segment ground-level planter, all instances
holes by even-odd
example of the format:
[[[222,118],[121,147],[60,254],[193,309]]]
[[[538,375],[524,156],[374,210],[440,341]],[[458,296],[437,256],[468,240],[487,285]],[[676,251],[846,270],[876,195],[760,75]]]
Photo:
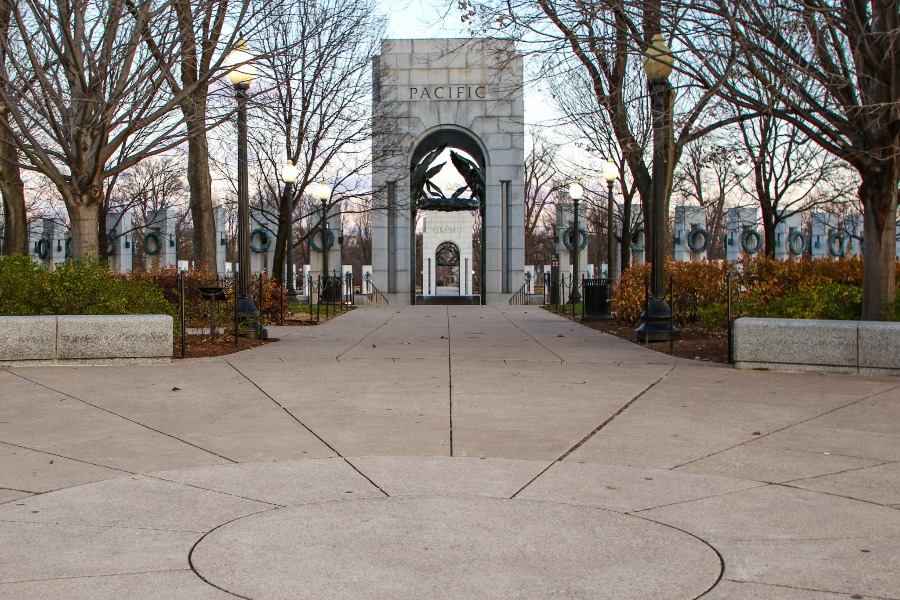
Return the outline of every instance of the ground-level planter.
[[[173,345],[173,318],[168,315],[56,315],[52,316],[0,316],[0,366],[22,366],[56,364],[92,365],[126,363],[146,364],[171,362]]]
[[[759,369],[900,376],[900,323],[886,322],[783,319],[739,318],[734,323],[734,362],[737,369]]]

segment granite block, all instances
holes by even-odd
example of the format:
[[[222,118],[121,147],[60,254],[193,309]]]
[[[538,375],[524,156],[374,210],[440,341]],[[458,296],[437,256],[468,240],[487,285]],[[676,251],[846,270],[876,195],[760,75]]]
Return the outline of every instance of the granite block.
[[[768,363],[813,366],[830,366],[857,367],[857,322],[815,320],[739,318],[734,322],[734,357],[736,363],[753,363],[758,365]]]
[[[80,359],[130,358],[171,358],[173,343],[173,319],[167,315],[72,315],[58,317],[58,347],[57,358],[61,360]]]
[[[57,316],[0,316],[0,361],[4,362],[46,360],[54,360],[56,351]]]
[[[869,369],[889,369],[900,370],[900,323],[894,322],[880,322],[864,321],[858,323],[859,367]]]

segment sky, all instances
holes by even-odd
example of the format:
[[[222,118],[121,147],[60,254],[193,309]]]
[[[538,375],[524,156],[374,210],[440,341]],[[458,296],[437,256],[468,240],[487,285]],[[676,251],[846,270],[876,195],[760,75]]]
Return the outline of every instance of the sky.
[[[462,37],[467,34],[460,21],[459,15],[449,0],[380,0],[381,7],[389,17],[389,22],[387,30],[387,38],[394,39]]]

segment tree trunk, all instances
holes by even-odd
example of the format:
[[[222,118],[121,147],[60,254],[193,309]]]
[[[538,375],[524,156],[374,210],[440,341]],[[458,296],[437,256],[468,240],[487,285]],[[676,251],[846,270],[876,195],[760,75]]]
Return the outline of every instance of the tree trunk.
[[[768,210],[763,204],[762,211],[762,217],[764,233],[764,243],[765,257],[771,259],[775,259],[776,239],[776,227],[777,225],[775,217],[774,210]],[[787,244],[789,240],[785,239],[783,243]]]
[[[109,244],[109,237],[106,225],[108,210],[108,205],[104,203],[99,206],[98,213],[98,255],[101,260],[108,260],[109,256],[108,248]]]
[[[9,255],[15,253],[28,254],[28,234],[24,190],[24,186],[17,163],[18,159],[18,154],[15,146],[4,135],[0,142],[0,189],[2,193],[5,224],[3,240],[3,254]]]
[[[191,220],[194,229],[191,239],[194,249],[194,260],[196,265],[202,272],[215,277],[219,277],[218,266],[216,262],[216,220],[213,214],[212,193],[212,178],[209,173],[209,141],[206,135],[206,101],[205,92],[199,92],[180,105],[188,133],[188,154],[187,175],[190,198]]]
[[[286,249],[288,228],[292,226],[292,197],[290,185],[285,185],[282,189],[281,198],[279,204],[279,214],[277,231],[274,250],[273,265],[273,275],[278,282],[283,282],[286,271],[285,267],[286,261]]]
[[[68,192],[66,200],[67,211],[69,216],[72,233],[71,251],[75,259],[79,259],[89,256],[97,257],[99,254],[98,239],[100,206],[99,202],[90,202],[90,192]]]
[[[188,142],[188,179],[190,194],[190,206],[193,228],[192,241],[196,265],[206,274],[217,277],[216,244],[217,242],[212,197],[212,181],[209,170],[209,156],[208,141],[203,118],[204,108],[198,108],[195,114],[186,117],[188,131],[190,136]]]
[[[896,236],[895,232],[898,203],[898,172],[900,172],[900,158],[879,163],[878,168],[860,170],[862,183],[859,189],[859,195],[864,207],[864,258],[862,319],[868,321],[890,320],[894,315],[896,287]]]
[[[632,208],[632,201],[630,197],[623,200],[623,212],[622,221],[623,225],[622,229],[619,266],[620,273],[623,273],[631,267],[631,249],[630,245],[631,239],[631,227],[630,227]]]

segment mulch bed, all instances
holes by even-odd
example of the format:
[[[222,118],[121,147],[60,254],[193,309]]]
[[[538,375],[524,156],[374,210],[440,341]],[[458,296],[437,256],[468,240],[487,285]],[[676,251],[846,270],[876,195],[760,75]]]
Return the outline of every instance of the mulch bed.
[[[722,363],[727,363],[727,334],[723,332],[712,332],[693,324],[686,324],[680,328],[681,332],[680,336],[675,340],[672,355],[683,358]],[[618,337],[635,343],[635,326],[613,319],[608,320],[584,321],[583,325]],[[650,349],[669,354],[669,342],[659,342],[649,344]]]
[[[226,334],[218,335],[213,339],[208,335],[188,335],[186,341],[186,358],[214,357],[221,356],[257,347],[269,343],[278,341],[278,337],[264,340],[239,338],[236,346],[234,337]],[[173,359],[181,359],[181,342],[180,337],[176,337],[173,352]]]

